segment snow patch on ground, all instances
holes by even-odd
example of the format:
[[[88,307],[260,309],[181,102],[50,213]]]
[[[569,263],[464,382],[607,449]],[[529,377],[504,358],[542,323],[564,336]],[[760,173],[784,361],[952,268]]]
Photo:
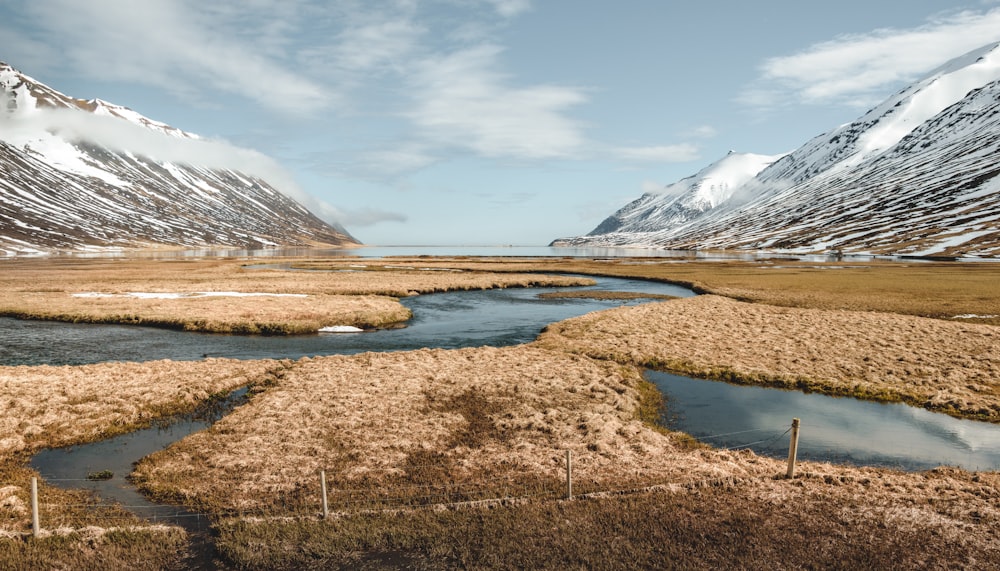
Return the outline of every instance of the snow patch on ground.
[[[308,294],[268,293],[223,292],[129,292],[122,294],[117,294],[98,292],[73,293],[72,297],[93,298],[130,297],[142,299],[174,299],[204,297],[284,297],[307,298]]]
[[[362,332],[365,330],[352,326],[339,325],[335,326],[329,326],[318,329],[320,333],[355,333]]]

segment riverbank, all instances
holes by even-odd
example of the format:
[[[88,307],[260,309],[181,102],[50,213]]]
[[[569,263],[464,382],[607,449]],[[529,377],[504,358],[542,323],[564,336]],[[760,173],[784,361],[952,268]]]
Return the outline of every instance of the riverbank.
[[[321,565],[347,567],[384,559],[441,569],[466,564],[489,568],[645,568],[670,553],[693,568],[711,568],[731,558],[748,566],[836,566],[848,562],[869,566],[962,568],[1000,564],[998,474],[945,470],[918,473],[803,462],[795,479],[785,480],[786,463],[747,452],[712,450],[642,422],[637,414],[642,393],[636,370],[611,362],[526,346],[498,349],[430,350],[301,360],[278,382],[213,427],[145,460],[137,469],[139,485],[155,495],[220,514],[218,544],[227,558],[242,567]],[[565,450],[572,452],[574,502],[565,502]],[[325,471],[332,520],[321,521],[320,470]]]
[[[0,567],[7,569],[115,569],[162,569],[173,566],[189,541],[183,529],[170,525],[155,525],[122,508],[103,504],[86,491],[59,488],[39,477],[38,491],[43,529],[39,540],[25,541],[31,530],[30,481],[40,475],[26,467],[30,455],[43,448],[77,445],[146,427],[159,419],[192,411],[207,401],[241,386],[267,385],[286,367],[281,361],[242,361],[226,359],[211,359],[195,362],[158,361],[143,363],[107,363],[77,366],[0,367],[0,474]]]
[[[681,263],[676,276],[668,263],[442,260],[384,261],[398,268],[330,273],[249,271],[245,277],[213,262],[162,266],[165,282],[149,278],[150,266],[104,262],[99,276],[89,267],[59,269],[79,291],[128,292],[159,284],[164,291],[243,291],[307,294],[282,280],[304,279],[319,292],[341,288],[341,276],[371,288],[394,275],[450,280],[463,273],[419,269],[486,269],[503,276],[538,271],[634,272],[642,277],[696,282],[704,292],[738,281],[772,306],[708,297],[613,310],[554,325],[529,346],[377,353],[275,362],[243,362],[248,369],[207,379],[197,364],[221,371],[228,361],[170,365],[129,364],[85,367],[9,368],[20,392],[0,405],[17,403],[15,421],[0,426],[10,446],[0,487],[0,524],[18,537],[28,529],[26,453],[60,439],[63,429],[94,415],[80,440],[163,413],[164,403],[197,401],[231,382],[258,381],[252,400],[216,425],[143,462],[139,472],[142,485],[156,494],[210,511],[217,522],[219,565],[240,568],[356,567],[361,568],[647,568],[673,564],[689,568],[748,567],[979,568],[1000,567],[1000,476],[946,469],[915,473],[805,462],[788,481],[784,462],[741,452],[709,449],[641,421],[639,410],[656,410],[655,392],[640,382],[635,364],[669,361],[691,348],[687,361],[712,373],[798,377],[798,366],[844,376],[843,386],[904,386],[916,378],[921,391],[938,390],[969,411],[995,405],[992,384],[974,375],[995,376],[996,327],[949,321],[870,311],[899,288],[900,312],[918,314],[934,299],[948,310],[988,313],[1000,292],[987,288],[989,271],[940,270],[947,277],[910,285],[928,275],[923,265],[910,281],[896,269],[819,269],[745,265],[695,269]],[[135,542],[93,539],[83,529],[104,527],[108,520],[83,508],[58,524],[66,531],[38,542],[0,539],[0,562],[50,568],[80,561],[76,550],[88,550],[98,567],[181,567],[175,542],[145,530]],[[318,470],[326,470],[333,518],[322,522]],[[889,288],[872,302],[855,289],[860,278]],[[572,451],[574,501],[565,501],[565,450]],[[935,389],[940,378],[955,374],[977,388]],[[46,505],[82,505],[75,495],[44,495]],[[129,415],[127,404],[146,393],[144,387],[164,387]],[[108,387],[126,379],[135,384],[115,403]],[[813,294],[798,294],[796,272],[808,273]],[[782,302],[817,306],[803,310],[774,305]],[[190,382],[190,400],[173,388]],[[340,260],[332,265],[346,270],[358,261]],[[30,273],[12,279],[29,288]],[[106,412],[93,414],[88,403],[100,403]],[[51,386],[51,392],[31,393],[33,386]],[[48,287],[69,291],[55,277]],[[866,311],[840,311],[855,302]],[[61,494],[43,483],[43,494]]]
[[[351,261],[334,273],[247,268],[245,262],[230,260],[54,260],[4,260],[0,274],[0,316],[24,319],[159,327],[186,331],[243,335],[289,335],[314,334],[326,327],[382,328],[403,324],[412,317],[410,311],[400,304],[397,298],[436,292],[501,288],[588,285],[593,281],[577,277],[482,271],[429,271],[427,267],[412,266],[388,268]]]
[[[809,262],[775,256],[754,261],[681,260],[666,258],[553,259],[549,258],[479,259],[460,258],[444,259],[395,259],[391,261],[367,262],[401,265],[417,262],[430,267],[519,272],[564,272],[605,276],[638,278],[669,282],[693,288],[700,293],[709,293],[744,301],[787,307],[893,313],[1000,326],[1000,263],[982,262],[939,262],[917,261],[907,262],[876,260],[861,262],[843,261]],[[345,262],[338,260],[300,262],[314,268],[340,268]]]
[[[536,343],[542,347],[702,378],[802,390],[886,402],[900,402],[965,418],[1000,423],[1000,330],[993,326],[952,322],[886,313],[789,308],[741,302],[717,296],[704,296],[593,313],[550,325]]]

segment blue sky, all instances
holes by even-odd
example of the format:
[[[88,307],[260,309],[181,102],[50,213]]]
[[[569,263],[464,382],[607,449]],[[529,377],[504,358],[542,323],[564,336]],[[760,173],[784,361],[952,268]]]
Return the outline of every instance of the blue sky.
[[[384,1],[186,0],[0,0],[0,60],[68,95],[84,99],[101,98],[199,135],[260,152],[277,160],[303,192],[326,206],[311,205],[325,217],[338,219],[358,240],[375,245],[543,245],[555,238],[585,234],[614,211],[645,192],[693,174],[732,150],[768,154],[790,151],[812,137],[858,117],[865,110],[952,57],[1000,39],[1000,2],[986,1],[804,2],[800,0],[671,2],[666,0],[388,0]]]

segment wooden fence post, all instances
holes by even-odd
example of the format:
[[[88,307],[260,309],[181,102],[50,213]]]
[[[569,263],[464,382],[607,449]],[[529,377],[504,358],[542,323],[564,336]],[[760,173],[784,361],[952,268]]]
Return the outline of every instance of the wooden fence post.
[[[793,478],[795,469],[798,443],[799,436],[800,420],[799,418],[793,418],[792,423],[788,459],[788,468],[786,476],[788,478]]]
[[[566,450],[566,489],[567,487],[566,497],[571,500],[573,496],[572,489],[572,454],[571,450]]]
[[[328,518],[329,512],[328,506],[327,487],[326,481],[325,470],[321,470],[320,475],[322,494],[322,511],[324,520]]]
[[[30,498],[32,517],[32,531],[33,537],[38,537],[41,531],[40,526],[38,504],[37,477],[32,477],[31,481]]]

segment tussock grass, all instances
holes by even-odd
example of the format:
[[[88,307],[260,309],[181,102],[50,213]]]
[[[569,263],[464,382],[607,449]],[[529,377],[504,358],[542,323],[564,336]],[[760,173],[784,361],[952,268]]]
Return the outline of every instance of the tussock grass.
[[[282,512],[301,498],[314,512],[318,503],[317,473],[326,469],[332,503],[350,508],[390,489],[392,505],[424,504],[427,486],[434,483],[436,497],[456,501],[503,496],[510,487],[550,494],[561,473],[564,449],[584,453],[573,470],[597,484],[617,482],[649,465],[650,458],[672,448],[670,436],[647,430],[634,414],[639,400],[633,387],[642,380],[635,368],[526,347],[485,348],[449,351],[433,350],[302,359],[275,385],[207,430],[147,459],[137,467],[137,479],[148,492],[215,511]],[[480,482],[496,482],[484,488]]]
[[[1000,555],[990,537],[965,537],[934,517],[900,523],[894,515],[867,514],[862,501],[846,502],[822,493],[797,492],[781,502],[722,486],[563,502],[532,502],[481,509],[453,510],[421,510],[397,514],[368,514],[332,520],[263,523],[233,520],[220,522],[217,545],[222,555],[244,569],[340,568],[345,569],[417,568],[422,569],[758,569],[765,568],[920,569],[989,568],[1000,565]]]
[[[699,297],[594,313],[551,325],[539,338],[538,346],[631,364],[648,366],[672,372],[739,383],[768,385],[881,401],[900,401],[957,416],[1000,422],[1000,331],[993,327],[871,312],[795,309],[739,302],[716,296]]]
[[[41,537],[31,537],[29,481],[38,474],[22,466],[20,456],[0,458],[0,568],[13,570],[60,569],[100,570],[107,569],[158,569],[179,568],[178,562],[188,542],[187,534],[180,527],[153,525],[120,508],[97,503],[92,495],[82,490],[68,490],[49,486],[42,478],[38,479],[40,516],[43,526]]]
[[[423,568],[574,568],[716,567],[720,565],[807,567],[901,564],[934,568],[969,567],[998,560],[1000,474],[939,470],[918,474],[802,461],[796,479],[784,480],[785,463],[744,451],[713,450],[643,422],[658,415],[659,401],[631,367],[525,346],[500,349],[431,350],[302,360],[273,385],[210,430],[193,436],[141,463],[137,471],[146,490],[220,514],[218,549],[236,566],[254,568],[417,566]],[[575,502],[560,502],[565,449],[573,450]],[[333,520],[319,522],[318,470],[326,469]],[[473,500],[508,497],[506,501],[479,503]]]
[[[143,363],[107,363],[77,366],[0,367],[0,458],[31,452],[46,447],[58,447],[105,438],[148,426],[156,419],[192,410],[213,396],[256,382],[262,382],[286,365],[274,360],[242,361],[227,359],[208,359],[194,362],[155,361]]]
[[[68,569],[83,571],[102,571],[107,570],[130,571],[180,569],[187,536],[181,528],[157,526],[107,528],[84,528],[52,534],[42,538],[27,540],[0,540],[0,566],[11,571],[29,570]]]
[[[198,362],[111,363],[68,367],[0,367],[0,569],[161,569],[175,566],[189,538],[181,528],[150,525],[122,508],[99,505],[89,491],[56,489],[39,477],[39,504],[44,537],[36,539],[25,539],[31,530],[30,481],[39,474],[25,467],[31,453],[45,447],[55,447],[88,442],[143,427],[164,416],[191,411],[200,404],[237,387],[256,383],[264,385],[279,374],[286,364],[276,361],[242,361],[214,359]]]
[[[601,261],[419,259],[382,263],[414,267],[321,273],[242,270],[235,261],[182,262],[22,261],[18,271],[0,273],[5,290],[53,295],[74,291],[255,291],[280,293],[402,295],[464,272],[431,272],[420,268],[463,269],[501,288],[542,278],[525,272],[558,271],[637,276],[679,282],[757,303],[742,303],[713,296],[613,310],[554,325],[532,346],[361,355],[242,364],[242,372],[214,375],[232,364],[119,364],[122,369],[16,368],[0,372],[0,408],[18,419],[0,418],[0,525],[12,538],[26,531],[26,453],[53,442],[81,441],[136,425],[245,378],[257,384],[250,401],[217,424],[142,462],[137,477],[146,491],[215,514],[220,554],[237,568],[701,568],[990,568],[1000,566],[1000,474],[941,469],[917,474],[804,462],[793,480],[782,479],[785,463],[746,452],[714,450],[648,424],[658,415],[662,397],[637,374],[636,363],[738,382],[768,383],[926,405],[955,414],[991,418],[996,409],[997,330],[993,327],[908,317],[999,313],[996,269],[982,265],[826,265],[674,263],[657,260]],[[78,561],[110,568],[154,568],[178,565],[175,532],[139,531],[120,541],[86,539],[87,509],[66,520],[67,535],[32,544],[0,537],[0,567],[70,567],[78,549],[86,552]],[[574,502],[558,501],[567,448],[574,456]],[[327,470],[333,518],[319,522],[319,469]],[[356,260],[324,261],[314,269],[370,264]],[[81,430],[63,440],[58,416]],[[49,502],[86,504],[69,494]],[[33,385],[52,386],[43,393],[21,390]],[[104,379],[74,392],[89,377]],[[65,494],[43,484],[43,494]]]
[[[0,316],[77,323],[135,325],[198,332],[243,335],[297,335],[317,333],[320,328],[333,325],[348,325],[361,328],[380,328],[407,321],[411,316],[411,312],[392,297],[313,294],[307,298],[273,297],[196,297],[173,299],[146,299],[123,296],[100,298],[80,298],[61,292],[24,295],[8,303],[24,305],[25,309],[0,309]]]
[[[0,275],[0,316],[65,322],[140,325],[190,331],[246,335],[287,335],[316,333],[322,327],[340,325],[368,328],[392,326],[407,321],[412,315],[396,298],[419,294],[457,290],[564,285],[587,285],[593,281],[576,277],[502,273],[481,271],[437,272],[403,268],[372,271],[313,272],[249,269],[235,261],[204,260],[200,261],[94,260],[3,260]],[[150,299],[125,296],[129,292],[158,293],[236,292],[246,294],[295,294],[307,297],[187,297],[176,299]],[[110,294],[114,297],[73,297],[81,293]]]

